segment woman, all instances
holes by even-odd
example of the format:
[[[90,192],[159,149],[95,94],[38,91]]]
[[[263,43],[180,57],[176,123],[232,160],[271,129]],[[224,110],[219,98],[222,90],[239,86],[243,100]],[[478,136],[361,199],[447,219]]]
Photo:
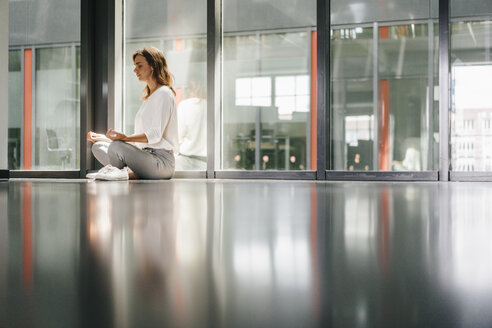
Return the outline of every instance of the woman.
[[[146,47],[133,53],[133,59],[135,67],[134,71],[138,79],[146,84],[143,94],[143,102],[135,118],[135,134],[128,136],[120,132],[109,129],[105,135],[90,131],[87,136],[88,141],[94,142],[92,151],[97,160],[106,166],[97,173],[88,174],[88,177],[105,180],[125,180],[129,178],[156,179],[168,179],[172,177],[175,165],[173,153],[178,153],[178,130],[176,109],[175,92],[172,86],[173,79],[168,69],[166,60],[162,52],[153,47]]]
[[[178,105],[177,110],[179,137],[179,154],[175,157],[177,170],[206,170],[207,162],[207,108],[206,98],[204,99],[201,86],[196,79],[192,78],[186,90],[187,99],[182,100]]]

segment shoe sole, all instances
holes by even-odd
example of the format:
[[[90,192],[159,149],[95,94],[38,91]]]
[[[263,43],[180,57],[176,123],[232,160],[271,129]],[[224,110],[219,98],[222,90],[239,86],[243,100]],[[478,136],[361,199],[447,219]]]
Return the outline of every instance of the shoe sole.
[[[110,181],[127,181],[130,179],[126,178],[104,178],[99,177],[95,178],[95,180]]]

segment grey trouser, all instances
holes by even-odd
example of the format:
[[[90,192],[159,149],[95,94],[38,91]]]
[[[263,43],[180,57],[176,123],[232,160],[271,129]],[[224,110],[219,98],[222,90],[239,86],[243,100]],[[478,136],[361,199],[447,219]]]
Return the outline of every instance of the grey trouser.
[[[92,152],[97,160],[104,165],[110,164],[115,167],[121,169],[127,166],[140,178],[145,179],[169,179],[173,176],[175,167],[175,160],[173,155],[170,151],[163,149],[158,149],[148,148],[140,149],[133,145],[122,141],[104,142],[99,141],[93,144],[92,148]]]

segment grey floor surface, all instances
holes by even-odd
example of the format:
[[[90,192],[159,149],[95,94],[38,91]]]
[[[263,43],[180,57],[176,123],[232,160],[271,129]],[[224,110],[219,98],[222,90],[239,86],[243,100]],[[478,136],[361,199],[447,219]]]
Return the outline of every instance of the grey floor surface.
[[[89,182],[85,180],[12,180],[0,183],[0,327],[384,327],[492,327],[492,183],[437,183],[330,182],[211,180],[176,180],[154,182]]]

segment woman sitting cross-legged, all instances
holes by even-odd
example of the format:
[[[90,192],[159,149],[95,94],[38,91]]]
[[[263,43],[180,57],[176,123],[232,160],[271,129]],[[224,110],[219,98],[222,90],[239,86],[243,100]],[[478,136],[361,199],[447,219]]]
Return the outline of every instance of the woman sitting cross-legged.
[[[144,91],[142,104],[135,117],[135,134],[128,136],[119,132],[109,129],[105,135],[88,131],[87,140],[93,142],[92,152],[97,160],[105,166],[98,173],[90,173],[86,177],[104,180],[126,180],[130,178],[139,179],[170,179],[174,173],[175,164],[174,153],[178,152],[179,145],[175,93],[172,85],[173,79],[168,69],[166,60],[162,52],[153,47],[146,47],[133,53],[133,59],[135,67],[134,71],[139,80],[146,83]]]

